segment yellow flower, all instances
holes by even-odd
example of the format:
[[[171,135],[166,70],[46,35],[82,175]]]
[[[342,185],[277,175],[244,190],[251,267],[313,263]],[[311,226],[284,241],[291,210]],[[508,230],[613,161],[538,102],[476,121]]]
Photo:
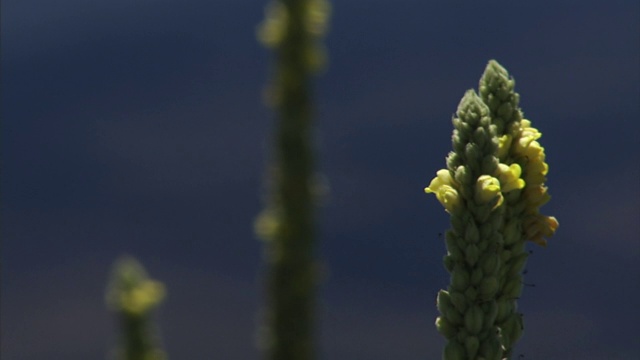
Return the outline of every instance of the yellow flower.
[[[500,160],[504,160],[508,155],[510,150],[513,138],[512,136],[508,135],[504,135],[499,138],[499,140],[497,156]]]
[[[517,189],[521,189],[525,186],[525,182],[521,177],[521,167],[517,164],[513,164],[509,166],[505,164],[501,163],[498,166],[498,178],[500,182],[501,191],[504,193]]]
[[[535,186],[527,186],[523,193],[523,196],[526,201],[528,208],[536,209],[543,205],[550,200],[550,196],[547,191],[547,187],[540,185]]]
[[[492,199],[493,201],[498,195],[499,199],[494,208],[501,205],[503,201],[503,197],[501,191],[500,185],[500,181],[496,178],[488,175],[483,175],[478,178],[476,185],[476,189],[475,198],[476,202],[483,204],[489,203]]]
[[[267,5],[266,11],[265,9],[266,16],[262,23],[258,26],[257,35],[258,39],[267,47],[277,47],[282,41],[284,39],[289,19],[287,8],[279,2],[272,2]]]
[[[528,120],[521,120],[521,132],[519,137],[514,145],[514,149],[513,150],[516,155],[529,157],[530,158],[537,157],[539,152],[544,150],[536,140],[540,138],[542,134],[535,128],[531,127],[531,122]]]
[[[522,135],[525,136],[531,137],[535,140],[536,140],[541,137],[542,134],[535,128],[531,126],[531,121],[526,119],[522,119],[520,123],[522,131]]]
[[[453,212],[460,202],[457,190],[453,186],[453,180],[449,171],[445,169],[442,169],[437,172],[437,176],[431,181],[429,186],[424,189],[426,193],[434,193],[436,197],[448,212]]]
[[[553,235],[559,226],[559,223],[555,217],[550,216],[546,216],[539,214],[535,214],[524,220],[524,226],[525,238],[541,246],[546,247],[547,241],[545,237],[547,238]]]
[[[306,26],[308,31],[315,36],[319,36],[323,35],[326,31],[329,17],[331,9],[330,3],[326,0],[312,0],[307,3],[307,21]]]
[[[122,310],[135,315],[141,315],[159,303],[165,297],[165,289],[163,284],[157,281],[147,280],[134,288],[120,294],[120,303]]]

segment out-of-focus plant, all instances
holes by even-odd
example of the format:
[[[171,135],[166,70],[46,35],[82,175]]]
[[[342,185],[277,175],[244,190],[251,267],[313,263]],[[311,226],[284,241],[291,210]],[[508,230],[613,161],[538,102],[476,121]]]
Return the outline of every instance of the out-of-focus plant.
[[[116,350],[115,358],[119,360],[163,360],[167,359],[166,355],[159,345],[159,341],[153,325],[152,312],[158,306],[165,296],[165,288],[163,284],[157,281],[149,279],[147,273],[140,263],[130,256],[124,256],[117,260],[113,267],[111,278],[107,289],[106,298],[108,307],[116,313],[119,321],[121,340],[121,346]]]
[[[315,236],[314,229],[314,158],[311,139],[312,117],[311,75],[319,70],[325,62],[325,53],[320,42],[326,31],[330,9],[328,0],[274,0],[267,6],[265,19],[258,29],[258,37],[263,44],[275,52],[274,78],[267,92],[267,102],[276,109],[279,119],[275,136],[274,157],[270,172],[270,197],[267,205],[256,221],[256,232],[266,243],[266,260],[268,264],[268,305],[264,332],[261,340],[266,349],[267,358],[275,360],[308,360],[314,358],[314,307],[316,291],[316,273],[314,259]]]
[[[538,140],[542,134],[523,118],[519,105],[519,95],[513,91],[515,83],[504,68],[493,60],[488,64],[480,82],[479,96],[472,90],[467,91],[460,104],[453,120],[454,130],[452,138],[453,150],[447,158],[447,168],[440,170],[425,191],[436,195],[451,217],[451,229],[446,232],[446,244],[448,252],[444,259],[445,268],[451,273],[450,286],[438,293],[437,304],[440,314],[436,321],[437,330],[448,339],[443,352],[443,360],[497,360],[510,358],[515,344],[522,334],[523,326],[522,314],[517,312],[517,301],[523,289],[522,273],[528,254],[525,249],[526,240],[546,247],[546,237],[553,235],[559,224],[554,217],[541,215],[538,209],[550,199],[544,184],[548,170],[544,150]]]

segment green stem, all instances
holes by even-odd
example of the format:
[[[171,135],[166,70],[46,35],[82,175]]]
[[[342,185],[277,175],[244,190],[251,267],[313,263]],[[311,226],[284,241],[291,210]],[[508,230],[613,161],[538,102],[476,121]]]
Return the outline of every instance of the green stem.
[[[271,202],[258,220],[258,232],[267,242],[269,256],[267,333],[266,344],[267,358],[273,360],[310,360],[314,358],[314,317],[316,286],[314,255],[315,243],[313,177],[315,159],[311,145],[312,117],[311,75],[317,69],[321,52],[316,42],[323,29],[328,4],[317,0],[281,0],[273,2],[267,12],[267,18],[259,34],[265,44],[274,48],[276,56],[275,77],[271,91],[272,99],[279,116],[275,141],[275,165],[273,170]]]

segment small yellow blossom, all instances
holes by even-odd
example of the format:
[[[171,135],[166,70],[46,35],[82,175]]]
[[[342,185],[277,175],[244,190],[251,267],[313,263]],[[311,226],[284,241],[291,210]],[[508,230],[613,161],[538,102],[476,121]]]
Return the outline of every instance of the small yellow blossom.
[[[281,43],[285,35],[288,22],[288,12],[286,7],[280,2],[272,2],[267,5],[266,11],[265,9],[266,16],[262,23],[258,26],[257,35],[258,39],[267,47],[276,47]]]
[[[497,157],[501,160],[503,160],[508,156],[512,143],[513,137],[509,135],[504,135],[499,138]]]
[[[560,224],[554,216],[546,216],[539,214],[535,214],[524,220],[524,226],[525,238],[541,246],[546,247],[547,242],[546,238],[550,237],[554,234]]]
[[[500,206],[503,201],[503,197],[501,191],[500,185],[500,181],[496,178],[488,175],[481,175],[478,179],[476,183],[476,189],[475,198],[478,203],[485,204],[493,200],[497,197],[498,195],[499,199],[495,206],[496,207]]]
[[[445,169],[442,169],[437,172],[437,176],[431,181],[429,186],[424,189],[426,193],[434,193],[436,197],[448,212],[452,212],[458,205],[460,201],[457,190],[453,187],[454,183],[449,171]]]
[[[527,186],[523,193],[523,196],[527,203],[530,208],[536,209],[543,205],[549,201],[551,197],[547,191],[547,187],[540,185],[535,186]]]
[[[308,31],[312,34],[316,36],[322,36],[326,32],[329,16],[331,11],[331,7],[330,3],[326,0],[312,0],[307,3],[307,21],[306,26]]]
[[[161,302],[165,295],[165,289],[163,284],[157,281],[148,280],[128,291],[123,291],[120,295],[120,305],[122,310],[128,313],[136,315],[141,315],[143,314]]]
[[[521,120],[521,132],[519,137],[514,145],[513,151],[516,155],[529,157],[530,158],[537,157],[539,153],[544,150],[536,140],[540,138],[542,134],[535,128],[530,126],[531,122],[528,120]]]
[[[522,119],[520,123],[520,124],[522,131],[522,135],[524,136],[531,137],[535,140],[536,140],[541,137],[542,134],[535,128],[531,126],[531,121],[526,119]]]
[[[520,165],[516,164],[508,165],[501,163],[498,166],[498,178],[500,182],[501,192],[506,193],[516,189],[522,189],[525,185],[525,181],[520,177],[522,172]]]

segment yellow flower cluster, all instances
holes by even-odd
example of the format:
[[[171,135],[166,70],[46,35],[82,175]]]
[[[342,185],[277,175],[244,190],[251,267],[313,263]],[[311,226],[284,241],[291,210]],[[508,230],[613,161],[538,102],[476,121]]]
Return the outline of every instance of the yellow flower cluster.
[[[523,119],[520,123],[521,127],[520,136],[512,143],[511,153],[516,156],[516,160],[524,164],[525,170],[524,179],[527,185],[523,192],[523,198],[526,203],[525,214],[524,224],[523,222],[525,238],[541,246],[546,246],[546,240],[543,238],[552,236],[555,232],[559,224],[557,220],[553,217],[541,215],[538,210],[542,205],[549,201],[550,197],[544,184],[549,169],[548,165],[545,161],[545,154],[544,149],[537,140],[543,135],[536,128],[532,127],[529,120]]]
[[[446,211],[450,213],[454,211],[460,202],[458,192],[455,188],[456,184],[454,179],[451,176],[449,170],[445,169],[442,169],[437,172],[437,176],[432,180],[429,186],[425,188],[425,193],[434,193],[439,201],[444,206]]]
[[[525,182],[521,177],[521,167],[517,164],[513,164],[509,166],[505,164],[499,164],[496,177],[488,175],[482,175],[476,180],[475,196],[474,200],[480,204],[486,204],[499,197],[494,207],[495,208],[501,205],[504,199],[503,194],[516,189],[521,189],[525,186]],[[437,176],[432,180],[429,186],[425,188],[425,193],[434,193],[439,201],[445,207],[446,211],[451,213],[460,202],[458,192],[456,188],[458,185],[451,176],[449,170],[442,169],[437,172]]]
[[[118,301],[120,307],[123,311],[133,315],[141,315],[157,305],[162,301],[165,295],[165,289],[163,284],[157,281],[147,280],[137,286],[127,291],[122,291],[119,295]]]

